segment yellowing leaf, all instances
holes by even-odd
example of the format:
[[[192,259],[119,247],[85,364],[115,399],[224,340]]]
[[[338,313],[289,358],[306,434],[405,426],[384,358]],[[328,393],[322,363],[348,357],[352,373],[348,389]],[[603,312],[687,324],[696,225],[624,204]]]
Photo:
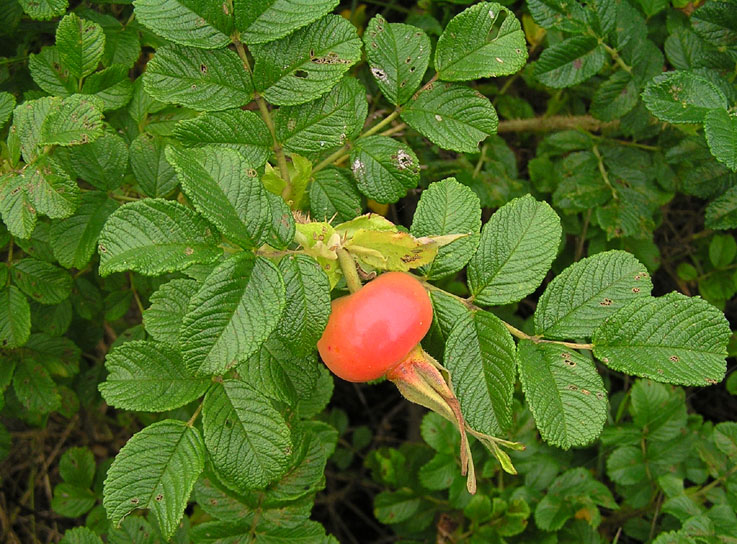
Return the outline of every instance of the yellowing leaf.
[[[334,228],[342,237],[349,238],[353,237],[358,230],[381,231],[387,231],[396,232],[397,228],[394,224],[382,216],[374,213],[370,213],[355,218],[349,221],[342,223]]]
[[[384,270],[394,270],[407,271],[430,263],[436,256],[438,249],[438,244],[431,239],[419,240],[408,233],[360,229],[356,231],[344,247],[351,253],[369,266]]]

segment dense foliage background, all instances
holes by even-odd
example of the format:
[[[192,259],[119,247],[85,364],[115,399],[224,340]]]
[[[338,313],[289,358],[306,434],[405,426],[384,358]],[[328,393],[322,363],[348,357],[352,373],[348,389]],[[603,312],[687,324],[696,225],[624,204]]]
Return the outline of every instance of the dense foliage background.
[[[366,542],[737,543],[737,381],[734,334],[737,305],[737,5],[734,1],[634,0],[419,1],[255,0],[0,0],[0,479],[0,537],[4,542],[125,543]],[[391,383],[355,384],[332,378],[313,353],[333,297],[346,293],[332,238],[345,240],[365,279],[375,270],[410,268],[429,281],[437,316],[423,347],[451,367],[466,419],[493,420],[485,431],[527,446],[507,457],[472,443],[479,491],[470,496],[458,464],[459,437],[451,423],[403,399]],[[510,361],[500,387],[478,402],[461,376],[470,345],[480,358]],[[200,335],[219,310],[242,301],[248,333],[223,346]],[[510,276],[496,275],[512,238],[531,224]],[[652,364],[666,349],[672,366]],[[539,388],[558,390],[556,406]],[[233,435],[234,420],[253,443]],[[615,361],[627,348],[642,352]]]

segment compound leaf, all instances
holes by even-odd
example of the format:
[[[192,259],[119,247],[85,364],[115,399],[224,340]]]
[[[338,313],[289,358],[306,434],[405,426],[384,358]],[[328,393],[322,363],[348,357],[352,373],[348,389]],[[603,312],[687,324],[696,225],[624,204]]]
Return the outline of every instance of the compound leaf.
[[[687,297],[679,293],[674,292],[658,298],[651,297],[634,300],[605,321],[593,333],[594,355],[614,370],[669,383],[702,386],[719,382],[723,379],[726,371],[726,345],[731,332],[723,314],[713,306],[699,297]]]
[[[164,539],[169,539],[177,529],[193,487],[204,467],[205,449],[199,430],[181,421],[167,419],[153,424],[136,433],[118,453],[108,471],[103,490],[103,505],[112,523],[119,527],[124,517],[135,509],[148,508],[158,523]]]

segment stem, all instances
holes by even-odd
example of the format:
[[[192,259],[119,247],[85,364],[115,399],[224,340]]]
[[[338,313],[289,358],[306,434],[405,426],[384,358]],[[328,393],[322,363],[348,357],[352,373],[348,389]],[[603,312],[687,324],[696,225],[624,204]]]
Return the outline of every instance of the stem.
[[[632,74],[632,68],[627,64],[624,61],[619,55],[617,50],[600,41],[599,43],[602,45],[607,52],[618,65],[625,71],[629,74]]]
[[[194,423],[199,415],[203,407],[203,402],[201,402],[189,420],[187,421],[186,425],[190,427],[192,427]]]
[[[619,121],[603,122],[589,115],[573,116],[559,115],[561,116],[539,117],[524,119],[519,119],[500,121],[498,127],[497,133],[520,132],[547,132],[572,129],[579,129],[596,132],[611,128],[618,126]]]
[[[574,261],[579,261],[583,254],[584,245],[591,216],[592,212],[592,208],[589,208],[585,216],[581,234],[579,238],[576,250]]]
[[[348,145],[344,145],[344,146],[337,150],[315,166],[312,170],[313,174],[336,162],[340,159],[349,155]]]
[[[276,135],[275,128],[271,114],[265,101],[258,92],[254,92],[254,99],[259,109],[260,114],[266,125],[271,135],[273,143],[272,148],[275,154],[281,178],[285,181],[285,187],[282,192],[282,197],[287,201],[291,196],[293,187],[290,179],[286,157]],[[231,38],[241,59],[244,67],[250,75],[252,72],[245,48],[237,35]]]
[[[603,159],[596,145],[594,145],[592,150],[597,159],[598,163],[598,167],[601,175],[605,183],[609,188],[612,194],[613,200],[618,200],[619,196],[615,189],[611,183],[607,172],[603,162]]]
[[[389,124],[394,120],[400,115],[400,110],[398,108],[378,123],[363,133],[360,137],[366,137],[374,134],[380,131],[384,127]]]
[[[473,172],[472,177],[475,178],[477,177],[481,170],[486,158],[487,144],[484,144],[481,149],[479,160],[478,160]]]
[[[399,125],[395,125],[395,126],[380,133],[380,135],[385,136],[390,136],[405,129],[408,126],[404,123],[400,123]]]
[[[362,285],[356,267],[354,259],[346,249],[342,248],[337,250],[338,260],[349,290],[352,294],[361,289]]]
[[[132,272],[129,271],[128,274],[130,286],[132,292],[136,303],[138,308],[141,315],[143,315],[144,311],[144,307],[143,306],[140,298],[135,287],[133,279]]]

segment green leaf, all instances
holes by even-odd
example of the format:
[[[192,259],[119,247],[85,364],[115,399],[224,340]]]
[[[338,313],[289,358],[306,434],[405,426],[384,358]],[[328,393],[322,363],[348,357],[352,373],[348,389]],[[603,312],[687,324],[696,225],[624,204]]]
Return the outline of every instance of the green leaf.
[[[737,115],[730,114],[728,111],[721,109],[715,109],[708,112],[705,117],[704,122],[705,136],[711,152],[718,160],[732,170],[737,172]]]
[[[236,25],[241,34],[241,39],[248,44],[256,44],[269,42],[281,38],[306,25],[321,18],[332,11],[338,4],[338,0],[235,0],[234,5],[236,13]]]
[[[447,178],[439,182],[433,183],[422,193],[414,215],[410,232],[417,237],[439,235],[468,234],[468,236],[461,238],[439,248],[438,253],[433,262],[421,270],[430,278],[437,279],[456,273],[464,267],[476,251],[479,241],[479,231],[481,227],[481,210],[478,198],[471,189],[459,183],[453,178]]]
[[[584,7],[576,2],[572,2],[565,0],[528,0],[527,6],[535,22],[539,25],[546,29],[556,29],[572,33],[581,33],[585,28],[587,17],[587,13]]]
[[[200,397],[204,394],[211,382],[208,378],[194,377],[188,371],[178,350],[166,344],[148,341],[128,341],[109,352],[104,363],[109,373],[105,381],[99,384],[98,389],[107,403],[119,409],[152,412],[169,411],[184,405]]]
[[[416,515],[422,504],[422,499],[417,497],[413,491],[409,489],[402,489],[398,491],[383,491],[374,497],[374,515],[381,523],[388,524],[400,523],[409,519]]]
[[[70,162],[77,177],[104,191],[112,190],[120,186],[127,171],[129,154],[127,145],[122,137],[112,132],[105,132],[93,142],[86,144],[69,148],[68,153]]]
[[[737,243],[733,236],[725,235],[714,235],[709,245],[709,258],[714,267],[719,268],[726,268],[734,259],[735,255],[737,255]]]
[[[226,260],[214,269],[191,300],[183,322],[180,337],[184,359],[189,368],[197,374],[219,374],[253,354],[277,326],[285,305],[285,287],[277,268],[269,261],[260,257],[254,259],[251,253],[239,253]]]
[[[30,307],[26,298],[20,290],[13,286],[8,286],[0,290],[0,346],[7,348],[12,348],[22,346],[28,339],[30,334],[31,322]]]
[[[378,13],[368,24],[363,37],[366,54],[373,75],[383,95],[393,104],[398,106],[407,102],[418,88],[429,64],[431,49],[430,41],[426,34],[416,26],[399,23],[389,23]]]
[[[55,103],[46,116],[40,128],[40,145],[59,145],[66,146],[77,145],[92,142],[103,133],[101,101],[99,99],[83,95],[72,95],[59,103]]]
[[[652,283],[646,268],[633,256],[627,252],[615,250],[596,254],[571,265],[550,282],[538,303],[535,313],[535,333],[546,337],[563,339],[590,337],[594,330],[607,318],[634,299],[648,296],[652,288]]]
[[[14,175],[10,173],[0,177],[0,212],[2,219],[11,235],[24,239],[30,238],[36,225],[37,219],[36,209],[32,204],[25,189],[23,175]]]
[[[158,48],[155,55],[148,65],[143,77],[145,90],[154,98],[163,102],[179,104],[199,110],[210,111],[224,110],[248,104],[253,96],[253,86],[250,78],[237,54],[229,49],[210,51],[175,45]]]
[[[305,255],[283,257],[278,266],[286,287],[286,303],[283,316],[277,328],[278,335],[295,354],[304,354],[314,351],[317,342],[321,336],[326,325],[331,311],[330,283],[326,274],[315,260]]]
[[[13,387],[18,399],[25,409],[32,413],[44,414],[61,408],[61,398],[55,383],[44,366],[31,358],[20,359],[13,376]]]
[[[70,95],[78,90],[77,83],[66,68],[62,66],[58,50],[56,46],[46,46],[37,54],[33,54],[29,55],[28,67],[32,77],[38,86],[45,91],[56,96],[65,97]]]
[[[688,297],[674,292],[659,298],[638,299],[625,306],[599,326],[593,333],[594,355],[612,369],[669,383],[700,386],[720,382],[726,373],[726,346],[730,333],[729,327],[722,313],[707,302],[697,297]]]
[[[360,214],[362,210],[362,204],[361,195],[358,191],[354,182],[344,169],[330,167],[318,171],[309,187],[310,212],[312,219],[320,221],[328,221],[335,217],[335,222],[340,223],[351,220]]]
[[[105,276],[115,272],[132,270],[148,276],[181,270],[194,263],[213,263],[221,254],[215,236],[207,222],[190,210],[179,203],[160,199],[147,199],[123,205],[109,217],[99,237],[98,250],[100,254],[100,275]]]
[[[265,45],[254,45],[251,49],[255,62],[253,77],[256,90],[262,93],[269,102],[276,105],[296,105],[316,99],[330,90],[350,67],[361,59],[361,41],[357,34],[356,29],[347,19],[337,15],[329,15],[281,39]]]
[[[535,75],[540,82],[550,87],[557,88],[563,88],[573,86],[586,80],[600,71],[607,59],[607,55],[603,46],[596,38],[589,36],[574,36],[545,49],[535,65]]]
[[[104,193],[97,191],[90,191],[82,194],[79,206],[75,214],[65,219],[53,221],[49,233],[54,255],[61,265],[67,268],[83,269],[89,262],[95,250],[99,236],[108,217],[118,208],[118,204]]]
[[[699,36],[720,50],[727,52],[733,61],[737,58],[737,15],[730,1],[713,1],[704,4],[692,14],[690,21],[693,29]]]
[[[379,203],[394,203],[404,196],[408,190],[414,188],[419,181],[420,166],[419,161],[413,150],[405,144],[386,136],[377,135],[359,139],[356,143],[350,157],[352,170],[360,192]]]
[[[183,45],[206,49],[214,49],[222,47],[230,43],[229,36],[232,30],[232,10],[224,9],[221,2],[190,0],[134,0],[136,19],[155,33],[173,42]]]
[[[726,109],[728,105],[725,97],[721,90],[705,78],[693,72],[685,71],[675,71],[664,73],[653,78],[647,85],[642,93],[643,102],[649,111],[660,120],[675,124],[684,123],[703,123],[705,116],[711,109]]]
[[[270,205],[271,211],[271,229],[266,243],[276,248],[285,249],[294,241],[296,225],[291,209],[280,195],[276,195],[267,191],[266,195]]]
[[[82,78],[94,72],[101,60],[104,51],[105,39],[102,28],[96,23],[79,17],[74,13],[68,13],[59,23],[56,30],[56,43],[61,63],[75,78]]]
[[[708,206],[705,213],[705,224],[707,228],[718,229],[724,230],[737,227],[737,187],[732,187],[711,202]]]
[[[420,93],[418,97],[407,104],[401,115],[402,119],[413,128],[444,149],[472,153],[478,151],[478,144],[488,136],[496,133],[498,124],[497,114],[490,101],[476,90],[460,85],[447,83],[435,85]]]
[[[72,279],[68,272],[52,264],[31,258],[25,258],[13,263],[11,269],[11,274],[14,282],[26,295],[43,304],[56,304],[64,300],[70,295],[72,286]]]
[[[733,459],[737,456],[737,423],[731,421],[718,423],[715,427],[713,438],[715,444],[720,451],[725,454],[728,458]]]
[[[279,108],[274,116],[274,121],[277,138],[287,150],[309,157],[313,157],[343,144],[357,135],[363,126],[368,110],[365,88],[355,78],[345,77],[327,95],[305,104]]]
[[[5,124],[10,117],[15,107],[16,101],[15,96],[7,92],[2,91],[4,92],[0,92],[0,128],[3,128]]]
[[[594,94],[590,109],[592,115],[604,121],[612,121],[623,116],[632,110],[639,100],[639,95],[637,85],[632,76],[623,70],[620,70],[611,75],[607,80],[602,83]]]
[[[295,353],[279,336],[272,335],[255,354],[251,355],[246,361],[237,368],[238,375],[251,386],[267,397],[295,406],[300,398],[309,396],[319,377],[317,358],[314,353],[314,341],[310,349],[301,348],[306,354]]]
[[[216,226],[224,235],[245,248],[257,247],[265,241],[271,222],[271,214],[265,188],[258,178],[257,171],[236,150],[211,146],[183,150],[171,146],[167,148],[166,156],[177,172],[182,188],[199,212]]]
[[[178,182],[175,170],[168,162],[165,155],[166,143],[161,137],[151,135],[145,132],[140,134],[132,141],[129,149],[131,170],[136,178],[141,189],[146,195],[155,198],[168,196],[176,187]]]
[[[91,75],[85,79],[82,89],[83,93],[95,96],[103,102],[102,109],[105,111],[118,109],[128,104],[133,94],[133,85],[128,74],[129,68],[125,65],[119,64],[115,64]]]
[[[64,535],[59,544],[103,544],[99,536],[90,529],[86,527],[76,527],[65,532]]]
[[[266,397],[247,383],[237,380],[225,380],[220,384],[216,384],[206,396],[203,409],[203,425],[207,447],[213,464],[220,474],[227,478],[227,483],[239,491],[262,488],[283,474],[288,466],[288,457],[292,447],[289,429],[280,413],[273,408]]]
[[[195,118],[181,121],[174,127],[174,135],[185,147],[197,147],[205,145],[215,145],[236,149],[254,168],[258,168],[265,164],[272,150],[273,142],[267,126],[257,113],[240,109],[233,109],[220,112],[205,113]]]
[[[46,154],[36,159],[35,164],[26,166],[22,172],[21,177],[24,185],[23,189],[29,201],[35,207],[34,211],[44,214],[55,219],[67,218],[74,213],[78,205],[81,192],[76,183],[70,179],[68,175],[56,161]]]
[[[552,445],[566,449],[589,444],[601,433],[607,414],[607,392],[593,362],[575,351],[556,344],[535,344],[525,339],[519,342],[518,355],[520,378],[525,397],[543,439]]]
[[[511,11],[497,3],[481,2],[457,14],[449,23],[438,41],[435,53],[435,67],[441,81],[462,81],[513,74],[523,67],[527,59],[527,48],[524,35],[519,22]]]
[[[92,490],[67,483],[60,483],[54,487],[54,494],[51,503],[52,509],[57,513],[63,516],[73,518],[80,517],[89,511],[97,502],[97,498]]]
[[[460,402],[462,412],[468,424],[477,431],[493,435],[508,429],[512,421],[512,398],[516,374],[516,351],[514,341],[504,325],[497,317],[487,312],[479,311],[464,315],[458,320],[448,336],[445,347],[444,364],[450,373],[452,384]]]
[[[658,442],[664,442],[681,438],[687,424],[687,414],[683,390],[669,388],[662,384],[646,380],[637,380],[630,391],[630,410],[633,422],[640,430],[640,434],[647,439]]]
[[[148,426],[134,435],[120,451],[107,472],[103,492],[103,504],[110,520],[119,527],[122,519],[135,509],[148,508],[160,527],[163,537],[168,540],[177,529],[195,482],[204,468],[205,450],[199,430],[180,421],[164,420]]]
[[[13,114],[13,125],[11,130],[14,130],[17,137],[19,138],[23,157],[26,163],[29,163],[38,157],[38,148],[41,135],[41,128],[44,121],[47,116],[52,109],[57,109],[62,100],[56,97],[44,97],[39,99],[24,102],[16,107]]]
[[[47,334],[34,332],[23,347],[21,353],[43,363],[50,374],[65,378],[71,377],[79,373],[79,361],[81,353],[78,347],[68,338],[59,336],[51,336]],[[38,311],[37,306],[32,309]]]
[[[562,230],[558,216],[547,203],[536,201],[530,194],[511,201],[499,209],[483,227],[478,250],[469,262],[468,273],[469,287],[477,303],[488,305],[499,305],[520,300],[535,290],[543,280],[557,254]]]
[[[143,323],[147,333],[160,342],[164,342],[174,345],[178,344],[179,331],[190,300],[197,290],[197,282],[189,279],[174,279],[164,284],[150,296],[150,305],[143,313]]]
[[[85,447],[74,447],[65,451],[60,460],[59,465],[59,473],[63,480],[67,482],[84,488],[92,486],[96,466],[94,456],[91,450]]]
[[[68,6],[68,0],[18,0],[18,3],[22,6],[24,10],[32,19],[41,20],[48,20],[64,14]]]

